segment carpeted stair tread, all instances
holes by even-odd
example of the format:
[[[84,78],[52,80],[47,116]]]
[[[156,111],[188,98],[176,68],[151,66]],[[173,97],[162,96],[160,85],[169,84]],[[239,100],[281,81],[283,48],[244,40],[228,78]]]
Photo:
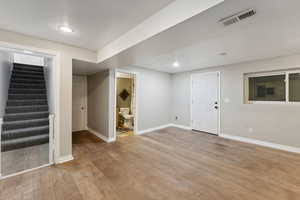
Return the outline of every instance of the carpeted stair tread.
[[[16,67],[19,66],[26,67],[39,68],[43,68],[43,66],[35,65],[20,63],[14,63],[15,68]]]
[[[13,99],[17,100],[18,98],[18,100],[25,99],[47,99],[47,98],[46,94],[9,94],[8,96],[8,100],[13,100]]]
[[[45,126],[33,127],[29,127],[20,129],[4,130],[2,134],[2,141],[24,137],[39,135],[44,134],[48,134],[49,132],[49,126],[47,125]]]
[[[47,90],[46,92],[46,89],[31,89],[27,88],[29,89],[19,88],[10,88],[9,90],[9,94],[46,94]]]
[[[46,88],[45,83],[38,83],[40,84],[32,83],[11,83],[10,85],[10,89],[14,88],[18,88],[33,89],[44,89]]]
[[[17,69],[15,69],[12,71],[12,75],[20,74],[27,75],[37,75],[44,76],[44,72],[42,71],[29,71]]]
[[[37,127],[49,125],[49,118],[47,117],[43,118],[35,119],[24,120],[16,121],[12,121],[4,122],[2,126],[4,131],[7,130],[20,129],[22,128]]]
[[[26,68],[22,68],[18,67],[20,68],[14,68],[12,72],[12,74],[17,74],[30,75],[28,74],[33,75],[37,75],[44,76],[44,71],[43,67],[42,69],[36,69]]]
[[[33,114],[31,115],[36,114],[42,114],[47,113],[47,114],[50,112],[29,112],[27,113],[17,113],[5,114],[4,117],[7,116],[17,116],[21,115],[19,116],[24,115],[29,115]]]
[[[20,99],[22,100],[8,100],[7,102],[7,106],[23,106],[38,105],[48,105],[47,103],[47,99],[34,99],[26,100]]]
[[[30,84],[37,83],[39,84],[42,83],[46,82],[44,80],[34,79],[19,78],[16,78],[12,77],[11,79],[11,83],[26,83],[24,84],[28,83],[32,83]]]
[[[15,74],[17,73],[13,73],[11,77],[14,79],[19,79],[17,78],[26,79],[31,79],[44,80],[44,76],[42,74],[40,75],[27,74],[19,73]]]
[[[19,121],[24,120],[35,119],[44,118],[49,116],[49,112],[32,112],[28,113],[24,113],[10,114],[6,114],[4,115],[4,119],[5,123],[7,121]]]
[[[14,72],[30,74],[36,73],[40,74],[44,72],[43,69],[37,69],[25,68],[17,67],[19,68],[14,68],[13,74]]]
[[[32,65],[24,64],[14,63],[14,69],[26,69],[39,70],[43,70],[43,67],[42,66]]]
[[[20,113],[35,112],[48,111],[48,105],[31,105],[29,106],[7,106],[5,110],[7,114],[14,113]]]
[[[49,116],[46,85],[44,75],[44,69],[42,66],[38,66],[14,63],[14,65],[10,80],[10,84],[5,112],[3,120],[1,140],[2,139],[1,145],[2,145],[1,151],[8,151],[27,147],[47,143],[49,142]]]
[[[19,138],[10,140],[2,141],[1,143],[2,149],[1,147],[2,151],[3,152],[18,149],[32,146],[49,143],[49,136],[48,134],[44,134],[42,135],[32,136],[23,138]]]

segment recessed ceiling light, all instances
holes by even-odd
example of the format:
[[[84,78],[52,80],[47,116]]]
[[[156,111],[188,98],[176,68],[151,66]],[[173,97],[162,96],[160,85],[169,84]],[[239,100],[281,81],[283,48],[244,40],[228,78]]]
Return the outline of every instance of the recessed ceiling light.
[[[73,31],[70,27],[63,25],[64,26],[59,26],[59,30],[65,33],[72,33]]]
[[[174,67],[176,68],[180,66],[180,63],[177,61],[176,60],[173,64],[173,68]]]

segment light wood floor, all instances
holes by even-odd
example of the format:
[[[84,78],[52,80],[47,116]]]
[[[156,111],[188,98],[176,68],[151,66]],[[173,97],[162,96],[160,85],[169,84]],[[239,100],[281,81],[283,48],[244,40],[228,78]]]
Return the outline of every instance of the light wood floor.
[[[75,134],[73,138],[75,160],[68,163],[46,168],[19,176],[0,181],[0,199],[30,199],[65,200],[88,200],[92,199],[103,200],[226,200],[300,200],[300,155],[227,140],[214,136],[186,131],[175,128],[169,128],[140,136],[136,136],[120,138],[116,143],[106,144],[88,133]]]

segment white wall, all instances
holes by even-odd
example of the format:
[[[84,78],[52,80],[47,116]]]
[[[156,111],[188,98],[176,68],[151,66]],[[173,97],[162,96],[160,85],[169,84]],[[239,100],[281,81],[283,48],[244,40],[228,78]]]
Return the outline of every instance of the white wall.
[[[171,74],[135,67],[120,68],[129,72],[137,72],[137,100],[138,122],[137,126],[139,131],[141,131],[152,128],[168,124],[171,122]],[[108,139],[112,139],[114,126],[113,121],[115,116],[113,115],[114,107],[113,103],[115,100],[115,80],[114,82],[115,74],[108,70],[89,76],[88,77],[88,127],[98,132]]]
[[[59,43],[46,40],[39,39],[21,34],[16,33],[2,30],[0,30],[0,42],[5,43],[12,43],[18,45],[27,46],[31,47],[31,50],[35,50],[44,49],[57,52],[59,53],[58,65],[60,69],[60,76],[58,88],[59,90],[59,114],[55,117],[60,119],[57,122],[57,129],[54,130],[59,134],[59,150],[58,155],[62,160],[70,158],[72,154],[72,59],[76,59],[85,61],[90,62],[96,62],[97,57],[96,52],[85,49],[75,47],[66,45]]]
[[[3,117],[5,113],[5,109],[8,95],[8,91],[10,82],[10,78],[12,66],[12,63],[13,55],[10,53],[2,51],[0,51],[0,118],[2,118]]]
[[[41,56],[30,55],[17,53],[14,53],[14,63],[18,63],[32,65],[40,66],[44,66],[45,62],[44,64],[44,58]]]
[[[141,131],[152,128],[168,124],[171,122],[171,113],[172,109],[171,102],[171,89],[172,87],[171,76],[169,73],[159,72],[142,68],[134,67],[124,67],[120,70],[125,70],[137,73],[137,100],[138,122],[138,131]],[[114,86],[113,84],[110,89],[113,90]]]
[[[244,87],[243,78],[244,73],[268,71],[284,69],[300,68],[300,55],[290,56],[258,61],[232,65],[223,67],[200,70],[198,72],[213,71],[221,71],[221,133],[230,135],[243,137],[295,147],[300,147],[300,135],[298,134],[300,129],[300,105],[258,104],[245,104],[243,91]],[[173,106],[172,118],[174,123],[186,126],[190,126],[190,76],[192,72],[186,72],[172,75],[173,91],[173,95],[172,108]],[[175,122],[175,116],[178,116],[178,120]]]
[[[52,114],[54,113],[55,109],[55,92],[54,87],[55,77],[54,62],[52,58],[45,58],[45,62],[44,73],[46,85],[47,93],[47,97],[49,109],[49,113]]]
[[[88,99],[88,128],[92,129],[97,132],[106,137],[110,136],[109,135],[109,70],[106,70],[87,77]]]

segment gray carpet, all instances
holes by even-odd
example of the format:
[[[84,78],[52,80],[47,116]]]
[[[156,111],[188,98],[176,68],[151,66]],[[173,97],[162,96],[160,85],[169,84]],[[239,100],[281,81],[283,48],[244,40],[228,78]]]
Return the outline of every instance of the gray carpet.
[[[1,152],[9,151],[36,145],[45,144],[49,142],[49,116],[47,98],[47,94],[45,84],[43,66],[36,66],[20,64],[15,63],[13,69],[11,77],[7,103],[2,130],[1,141]]]

